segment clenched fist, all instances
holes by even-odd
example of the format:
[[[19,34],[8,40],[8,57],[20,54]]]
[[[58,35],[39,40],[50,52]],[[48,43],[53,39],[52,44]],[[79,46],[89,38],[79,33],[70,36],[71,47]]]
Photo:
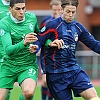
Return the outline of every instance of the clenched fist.
[[[39,39],[35,36],[38,34],[34,33],[30,33],[25,36],[24,44],[25,46],[32,42],[35,42]]]

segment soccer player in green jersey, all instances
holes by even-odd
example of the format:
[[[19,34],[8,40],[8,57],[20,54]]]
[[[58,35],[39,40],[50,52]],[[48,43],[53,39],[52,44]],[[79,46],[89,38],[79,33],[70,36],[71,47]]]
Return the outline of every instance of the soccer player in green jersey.
[[[9,90],[13,88],[13,84],[17,81],[20,85],[22,89],[23,97],[24,95],[25,100],[32,100],[32,99],[35,89],[37,83],[38,75],[38,68],[36,60],[36,54],[34,53],[30,53],[29,48],[29,44],[31,44],[33,42],[37,41],[36,33],[40,32],[39,31],[39,28],[37,23],[37,19],[35,15],[32,13],[27,13],[26,11],[25,0],[10,0],[10,5],[9,9],[11,13],[0,21],[0,37],[4,48],[5,54],[2,65],[1,64],[0,81],[0,100],[4,100],[6,95]]]

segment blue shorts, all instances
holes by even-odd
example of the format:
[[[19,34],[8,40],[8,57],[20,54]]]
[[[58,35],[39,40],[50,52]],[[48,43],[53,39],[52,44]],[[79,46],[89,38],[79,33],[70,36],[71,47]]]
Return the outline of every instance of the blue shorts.
[[[54,73],[56,74],[51,73],[53,74],[48,73],[46,74],[47,82],[48,87],[55,100],[73,100],[72,97],[72,89],[75,97],[79,97],[80,95],[78,94],[94,86],[92,84],[90,81],[90,80],[89,76],[85,73],[86,72],[80,69],[77,70],[79,71],[72,71],[64,73],[56,73],[58,74]]]

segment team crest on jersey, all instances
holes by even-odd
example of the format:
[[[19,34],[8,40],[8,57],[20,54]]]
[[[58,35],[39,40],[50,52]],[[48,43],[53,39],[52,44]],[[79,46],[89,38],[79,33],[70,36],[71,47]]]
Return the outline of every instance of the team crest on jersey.
[[[5,32],[2,28],[0,31],[0,36],[3,36]]]
[[[77,31],[74,35],[74,38],[77,43],[78,40],[78,36]]]
[[[33,31],[34,25],[30,23],[29,28],[32,32]]]
[[[46,26],[45,26],[39,31],[44,32],[46,30]]]

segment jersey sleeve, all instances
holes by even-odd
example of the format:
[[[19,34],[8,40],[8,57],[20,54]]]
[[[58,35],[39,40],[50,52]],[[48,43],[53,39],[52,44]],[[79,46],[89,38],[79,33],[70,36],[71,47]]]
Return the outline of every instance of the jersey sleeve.
[[[38,23],[36,23],[35,28],[35,32],[38,33],[39,33],[39,28]]]
[[[42,29],[45,25],[46,27],[46,21],[50,19],[51,17],[52,16],[47,16],[43,18],[40,25],[40,29]],[[49,43],[53,41],[49,39],[45,42],[45,46],[48,47]]]
[[[100,41],[96,40],[92,34],[88,32],[88,31],[84,26],[80,25],[79,26],[81,30],[81,34],[79,40],[83,43],[89,48],[95,52],[100,54]]]
[[[38,37],[38,41],[36,42],[36,46],[37,45],[41,48],[43,46],[47,46],[48,44],[56,39],[58,39],[58,33],[53,24],[53,22],[54,21],[50,22],[45,26],[41,29],[37,36]]]
[[[45,42],[45,46],[48,47],[49,43],[53,42],[49,39]]]
[[[11,36],[9,31],[7,31],[7,29],[10,30],[2,24],[0,23],[0,35],[3,46],[5,53],[10,56],[10,55],[14,55],[13,54],[18,52],[22,49],[25,48],[24,43],[23,39],[22,41],[18,43],[13,45],[12,42]],[[2,28],[1,26],[2,25]]]
[[[38,33],[39,33],[39,27],[36,16],[35,17],[36,21],[35,28],[35,32]]]

